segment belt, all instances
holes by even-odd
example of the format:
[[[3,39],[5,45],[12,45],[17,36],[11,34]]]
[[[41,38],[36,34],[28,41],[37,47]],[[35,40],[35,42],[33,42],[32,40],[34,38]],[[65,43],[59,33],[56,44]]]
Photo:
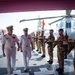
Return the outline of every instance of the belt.
[[[10,47],[13,48],[13,46]]]
[[[28,45],[25,46],[28,47]]]

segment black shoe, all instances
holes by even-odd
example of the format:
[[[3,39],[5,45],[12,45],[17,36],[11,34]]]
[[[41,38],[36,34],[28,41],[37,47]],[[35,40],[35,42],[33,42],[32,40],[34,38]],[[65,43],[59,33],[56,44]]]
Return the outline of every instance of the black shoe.
[[[50,61],[51,60],[47,61],[49,64]]]
[[[37,53],[41,54],[41,50],[40,52]]]
[[[54,62],[52,61],[47,62],[50,64],[51,64]]]
[[[57,72],[60,74],[62,74],[64,71],[62,68]]]
[[[67,59],[67,56],[65,56],[64,59]]]
[[[40,51],[38,49],[35,51]]]
[[[61,69],[61,68],[60,67],[55,70],[58,71]]]
[[[43,58],[46,56],[44,55],[40,56]]]
[[[29,71],[28,67],[25,71],[24,69],[24,72],[28,72]]]

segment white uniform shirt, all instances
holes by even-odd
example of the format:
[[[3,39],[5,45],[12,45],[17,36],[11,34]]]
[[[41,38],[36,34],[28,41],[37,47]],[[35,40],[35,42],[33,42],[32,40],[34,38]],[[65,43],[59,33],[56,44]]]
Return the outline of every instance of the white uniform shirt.
[[[5,34],[7,35],[4,35],[2,40],[2,44],[5,44],[5,49],[15,47],[15,43],[19,41],[17,37],[15,37],[17,36],[13,34],[11,35]]]
[[[30,35],[24,36],[26,35],[22,35],[21,38],[20,42],[22,43],[22,49],[25,50],[31,50],[31,45],[32,39]]]
[[[2,38],[3,38],[2,34],[0,34],[0,47],[2,44]]]
[[[1,40],[3,36],[2,35],[1,33],[0,35],[0,40]]]

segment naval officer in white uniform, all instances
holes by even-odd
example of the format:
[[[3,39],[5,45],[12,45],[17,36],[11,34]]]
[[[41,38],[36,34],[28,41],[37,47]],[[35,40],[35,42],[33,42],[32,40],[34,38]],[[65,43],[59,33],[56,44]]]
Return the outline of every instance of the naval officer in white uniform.
[[[16,35],[14,34],[13,33],[13,26],[8,26],[7,29],[8,33],[3,36],[2,43],[2,48],[3,56],[5,57],[6,55],[7,61],[7,67],[8,75],[11,75],[11,57],[12,59],[12,68],[15,69],[16,57],[16,48],[15,44],[17,43],[18,49],[19,51],[19,42],[17,41],[19,41]]]
[[[33,49],[33,43],[32,39],[30,35],[28,35],[28,28],[24,28],[23,31],[24,31],[24,35],[21,36],[20,44],[21,50],[21,52],[23,52],[24,65],[24,72],[27,72],[28,70],[29,65],[29,61],[31,57],[31,52]]]

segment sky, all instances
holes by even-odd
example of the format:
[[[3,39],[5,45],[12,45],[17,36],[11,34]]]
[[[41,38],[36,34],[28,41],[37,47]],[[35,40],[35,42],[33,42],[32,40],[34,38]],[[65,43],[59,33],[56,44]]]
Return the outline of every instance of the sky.
[[[30,33],[37,30],[38,20],[32,21],[27,21],[19,23],[19,21],[23,19],[27,19],[38,18],[39,15],[41,19],[43,17],[47,17],[60,16],[65,15],[65,10],[56,10],[58,11],[54,10],[53,11],[49,10],[47,11],[37,11],[23,12],[15,12],[11,13],[13,12],[9,13],[0,13],[0,29],[6,29],[7,26],[13,25],[14,26],[14,30],[13,33],[15,33],[17,35],[22,35],[23,33],[23,28],[27,28],[26,27],[29,29],[29,33]],[[58,19],[60,18],[56,18],[54,19],[44,19],[45,23],[45,29],[47,29],[54,28],[52,29],[56,30],[56,24],[59,24],[59,22],[55,23],[50,26],[49,24],[48,26],[49,23]],[[73,13],[74,15],[75,11],[72,11],[72,15]]]

